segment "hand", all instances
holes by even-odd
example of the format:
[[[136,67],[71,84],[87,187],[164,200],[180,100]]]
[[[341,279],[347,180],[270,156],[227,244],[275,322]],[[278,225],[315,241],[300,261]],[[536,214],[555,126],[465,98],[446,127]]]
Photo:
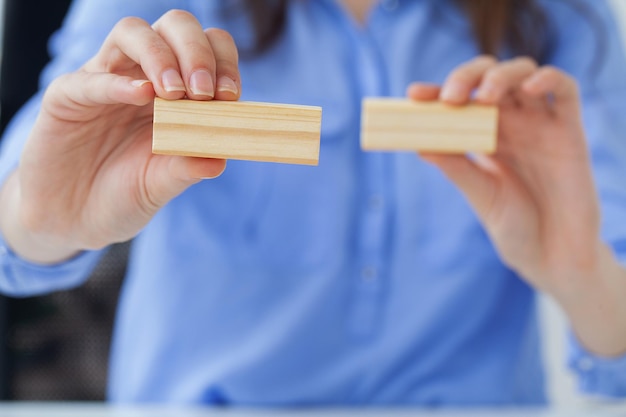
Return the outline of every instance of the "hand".
[[[556,68],[540,68],[529,58],[520,58],[500,63],[490,57],[480,57],[454,70],[441,89],[417,84],[410,87],[409,96],[415,100],[440,99],[451,104],[462,105],[470,101],[472,92],[476,90],[475,100],[479,103],[499,106],[498,151],[492,156],[479,155],[474,158],[458,155],[422,155],[425,159],[437,165],[464,193],[474,208],[504,261],[536,287],[547,290],[557,287],[572,273],[591,269],[598,258],[599,211],[580,114],[579,97],[575,81]]]
[[[218,29],[203,30],[191,13],[173,10],[165,14],[152,26],[137,18],[126,18],[119,22],[108,36],[100,50],[80,71],[60,77],[51,84],[44,96],[40,114],[24,149],[19,169],[7,183],[3,191],[0,207],[8,208],[2,217],[2,229],[12,247],[25,258],[40,262],[56,262],[81,250],[100,248],[112,243],[127,240],[135,236],[162,206],[200,179],[216,177],[224,170],[226,161],[151,154],[152,118],[152,102],[155,95],[166,99],[237,100],[241,90],[237,49],[230,35]]]
[[[460,106],[469,102],[475,90],[475,102],[499,107],[498,149],[494,155],[421,155],[428,161],[439,167],[462,191],[473,207],[504,262],[535,287],[552,294],[567,312],[582,342],[596,352],[608,355],[621,354],[626,350],[626,310],[622,301],[626,293],[626,271],[620,267],[609,249],[600,239],[600,213],[581,116],[580,99],[576,82],[560,70],[550,67],[539,68],[531,59],[521,58],[499,63],[491,57],[480,57],[455,69],[441,88],[417,83],[409,87],[408,96],[416,100],[439,100]]]

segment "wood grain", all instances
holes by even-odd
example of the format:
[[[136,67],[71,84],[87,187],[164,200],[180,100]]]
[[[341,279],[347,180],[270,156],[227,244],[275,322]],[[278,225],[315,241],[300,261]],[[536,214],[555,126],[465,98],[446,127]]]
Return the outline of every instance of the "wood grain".
[[[465,153],[469,152],[486,153],[493,153],[496,148],[498,111],[496,107],[473,104],[465,106],[452,106],[437,102],[420,102],[404,99],[367,98],[363,100],[361,135],[361,146],[363,150],[382,151],[416,151],[446,153]]]
[[[318,107],[249,102],[207,101],[179,100],[172,101],[156,98],[154,104],[153,145],[152,151],[156,154],[161,154],[288,163],[310,165],[317,165],[319,160],[321,121],[322,110]]]

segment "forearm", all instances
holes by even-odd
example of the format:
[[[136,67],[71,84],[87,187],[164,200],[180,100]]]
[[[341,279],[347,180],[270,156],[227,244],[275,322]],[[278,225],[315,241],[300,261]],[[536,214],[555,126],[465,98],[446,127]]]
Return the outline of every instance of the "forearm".
[[[60,240],[50,236],[39,235],[31,229],[25,226],[20,208],[20,191],[18,174],[14,172],[9,177],[0,190],[0,232],[14,253],[28,261],[40,264],[56,264],[69,259],[78,254],[77,250],[71,249],[60,244]]]
[[[563,277],[562,288],[554,291],[553,295],[562,307],[569,318],[574,332],[582,345],[591,352],[606,357],[614,357],[626,354],[626,268],[619,263],[609,247],[599,242],[598,255],[598,260],[590,270],[568,277]]]

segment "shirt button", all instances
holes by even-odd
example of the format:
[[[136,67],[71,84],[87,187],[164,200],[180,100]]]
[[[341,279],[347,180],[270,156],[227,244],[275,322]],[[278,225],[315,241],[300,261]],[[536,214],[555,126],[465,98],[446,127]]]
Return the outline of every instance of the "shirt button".
[[[384,199],[381,195],[375,194],[370,197],[368,203],[369,209],[373,211],[379,211],[383,208],[384,204]]]
[[[582,357],[584,358],[579,359],[577,363],[577,367],[582,371],[586,372],[591,371],[594,367],[594,365],[593,360],[587,357]]]
[[[399,6],[399,0],[384,0],[382,3],[382,8],[388,12],[392,12],[396,10]]]
[[[371,266],[368,266],[363,268],[361,273],[362,279],[366,282],[372,282],[376,280],[378,276],[378,272],[376,268]]]

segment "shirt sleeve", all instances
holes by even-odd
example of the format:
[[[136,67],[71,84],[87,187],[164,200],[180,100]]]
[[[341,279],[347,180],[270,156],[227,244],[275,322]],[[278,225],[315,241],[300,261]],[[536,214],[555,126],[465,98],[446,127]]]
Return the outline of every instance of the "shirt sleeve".
[[[589,395],[612,398],[622,398],[626,397],[626,355],[614,358],[604,358],[590,353],[582,346],[574,335],[570,335],[569,339],[568,364],[569,368],[578,375],[578,385],[580,390]]]
[[[557,32],[556,42],[550,63],[572,74],[579,81],[583,104],[583,118],[590,149],[595,181],[601,204],[602,226],[602,237],[612,248],[617,257],[626,267],[626,63],[620,32],[607,0],[586,0],[579,2],[549,2],[550,18]],[[626,397],[626,356],[611,359],[599,357],[585,350],[574,336],[570,336],[568,343],[569,348],[568,361],[569,368],[577,375],[581,392],[595,396],[616,397]]]
[[[626,354],[618,357],[610,358],[601,357],[594,354],[585,349],[574,334],[570,332],[568,338],[568,350],[567,365],[578,377],[578,384],[579,390],[589,395],[610,398],[626,398]],[[626,269],[626,250],[622,250],[616,254],[620,262]]]
[[[16,297],[33,296],[59,290],[69,289],[82,284],[99,260],[103,251],[86,251],[65,262],[50,266],[38,265],[24,260],[13,253],[0,235],[0,291],[5,294]]]
[[[21,152],[39,111],[44,90],[52,80],[59,76],[76,70],[95,54],[110,31],[119,20],[126,16],[135,16],[143,18],[149,22],[153,22],[167,10],[176,7],[187,7],[186,2],[165,0],[149,2],[118,0],[79,0],[73,2],[61,29],[52,36],[49,43],[49,49],[52,59],[41,74],[40,81],[40,90],[17,114],[8,125],[0,145],[0,187],[18,166]],[[27,296],[65,289],[79,285],[86,279],[102,255],[102,251],[91,251],[85,252],[66,262],[57,265],[45,266],[30,263],[16,256],[10,249],[1,235],[0,237],[0,292],[14,296]]]

